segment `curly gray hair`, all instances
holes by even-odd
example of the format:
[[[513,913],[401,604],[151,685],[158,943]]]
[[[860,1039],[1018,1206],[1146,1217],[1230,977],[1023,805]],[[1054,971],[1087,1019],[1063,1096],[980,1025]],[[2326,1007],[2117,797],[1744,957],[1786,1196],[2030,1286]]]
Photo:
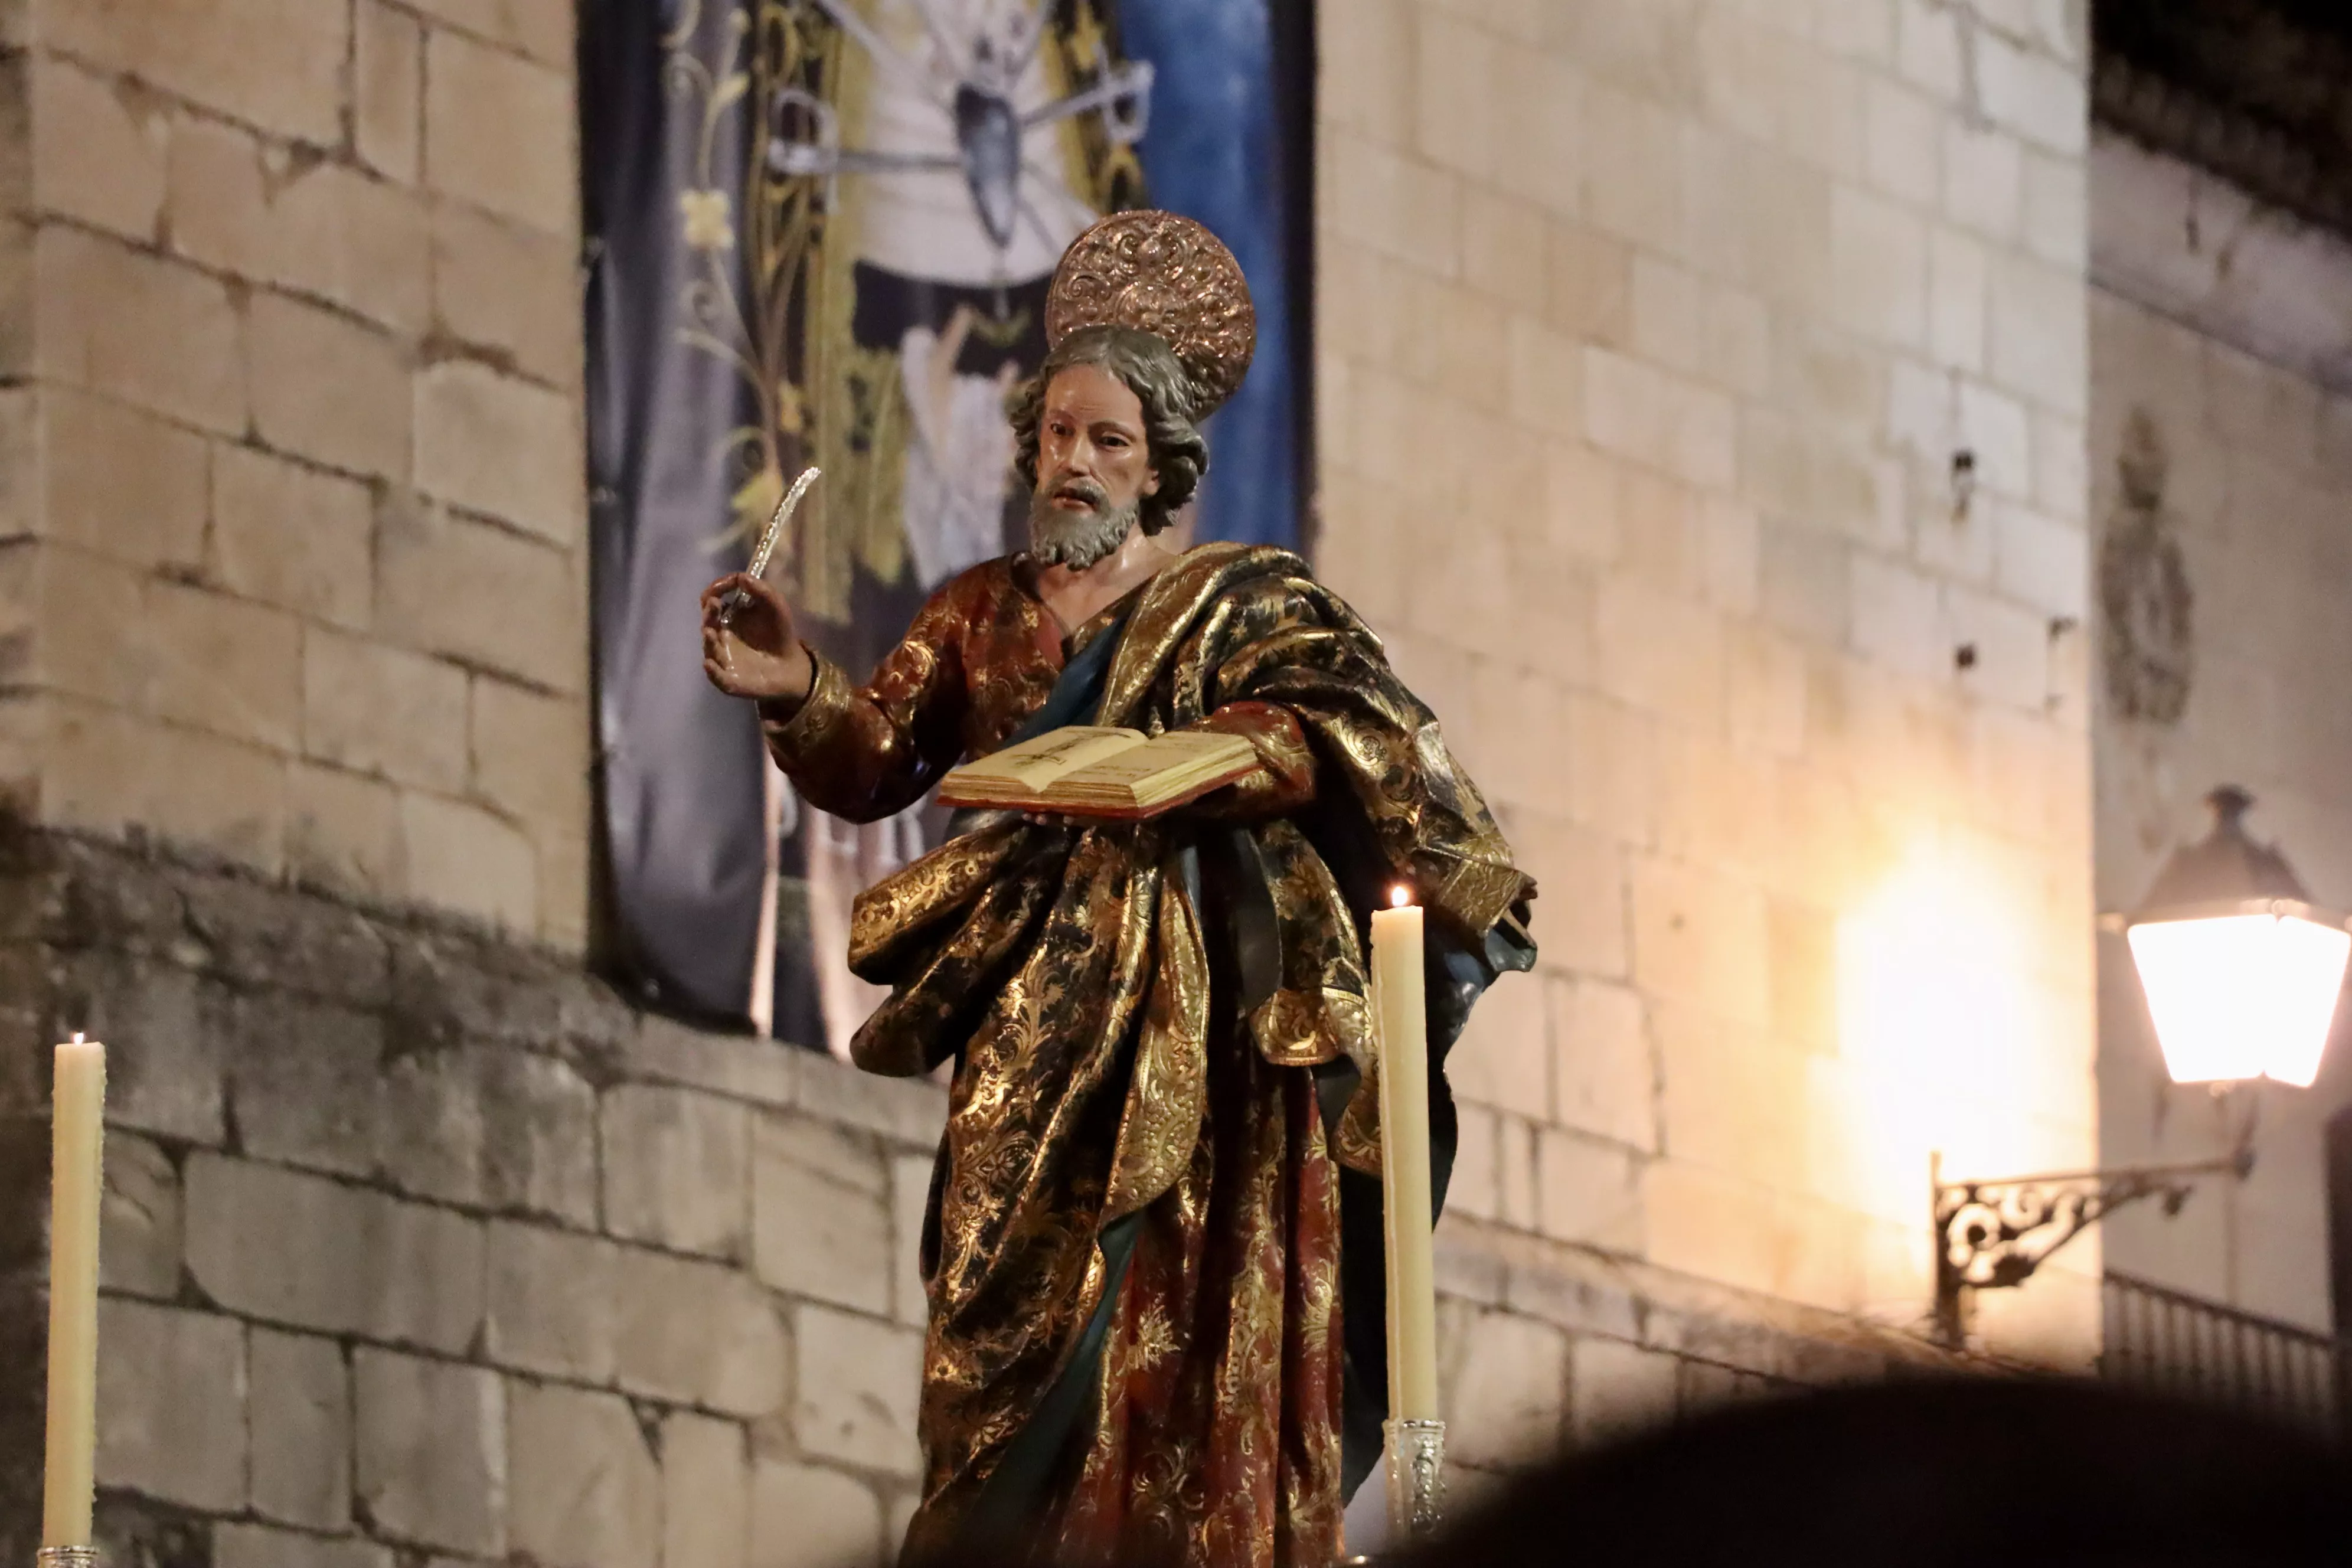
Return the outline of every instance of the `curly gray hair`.
[[[1030,491],[1037,486],[1038,431],[1046,388],[1060,371],[1080,364],[1097,365],[1135,392],[1143,408],[1148,458],[1160,481],[1158,491],[1139,501],[1139,524],[1148,535],[1164,530],[1195,492],[1208,464],[1208,447],[1192,419],[1197,390],[1175,353],[1158,335],[1121,326],[1103,325],[1074,331],[1048,353],[1035,376],[1019,385],[1008,397],[1008,412],[1015,439],[1014,468]]]

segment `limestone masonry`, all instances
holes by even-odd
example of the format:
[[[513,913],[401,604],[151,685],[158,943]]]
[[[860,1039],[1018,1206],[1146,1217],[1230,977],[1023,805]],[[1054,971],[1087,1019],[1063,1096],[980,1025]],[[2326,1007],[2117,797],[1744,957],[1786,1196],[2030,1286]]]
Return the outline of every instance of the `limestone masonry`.
[[[1382,630],[1401,674],[1429,698],[1541,887],[1539,975],[1503,981],[1482,1005],[1452,1070],[1465,1108],[1455,1215],[1890,1325],[1916,1326],[1927,1297],[1927,1154],[1938,1146],[1961,1175],[2084,1168],[2095,1164],[2087,605],[2084,16],[2079,5],[1923,0],[1527,0],[1471,5],[1355,0],[1322,7],[1318,404],[1324,489],[1318,568]],[[2026,1290],[1987,1295],[1985,1330],[2008,1349],[2073,1365],[2096,1351],[2096,1235],[2076,1241]]]
[[[587,603],[572,16],[568,0],[446,0],[407,7],[351,0],[0,0],[0,534],[9,695],[0,711],[0,782],[45,820],[117,832],[137,826],[369,898],[416,900],[493,920],[521,937],[576,948],[585,939],[588,824]]]
[[[931,1084],[880,1079],[792,1046],[700,1033],[635,1013],[559,953],[521,949],[440,920],[375,916],[234,869],[14,826],[0,839],[0,1351],[39,1363],[47,1152],[43,1042],[79,1027],[110,1041],[111,1075],[101,1306],[100,1531],[113,1562],[175,1568],[527,1561],[583,1568],[808,1568],[880,1556],[913,1503],[920,1290],[914,1253],[945,1096]],[[1442,1350],[1466,1488],[1531,1452],[1706,1402],[1930,1362],[1916,1342],[1486,1226],[1449,1233]],[[30,1561],[38,1506],[39,1383],[0,1382],[0,1552]]]
[[[887,1551],[911,1501],[920,1306],[911,1256],[943,1097],[801,1050],[641,1016],[588,973],[592,758],[571,0],[0,0],[0,781],[13,807],[0,900],[0,1356],[32,1366],[40,1337],[46,1041],[83,1026],[115,1052],[101,1333],[101,1526],[120,1562],[194,1568],[418,1568],[515,1560],[550,1568],[807,1568]],[[1441,1244],[1442,1369],[1459,1498],[1561,1444],[1779,1386],[1927,1365],[1928,1152],[1975,1175],[2095,1164],[2084,21],[2080,0],[1328,0],[1318,7],[1318,570],[1380,628],[1540,880],[1541,971],[1499,984],[1454,1058],[1464,1138]],[[1984,1307],[1994,1352],[2080,1367],[2098,1344],[2096,1236]],[[0,1557],[29,1562],[40,1392],[0,1382]],[[1915,1071],[1918,1028],[1959,1077]]]
[[[101,1321],[101,1528],[118,1561],[243,1564],[309,1562],[332,1540],[342,1562],[391,1564],[395,1546],[449,1559],[620,1565],[823,1562],[835,1546],[871,1555],[910,1499],[919,1294],[912,1257],[943,1100],[936,1087],[879,1080],[787,1046],[698,1034],[633,1013],[570,962],[435,923],[366,917],[329,898],[18,828],[0,868],[6,983],[5,1121],[5,1341],[37,1365],[46,1126],[37,1042],[80,1026],[111,1044]],[[38,1380],[0,1384],[0,1550],[30,1560],[38,1478]]]

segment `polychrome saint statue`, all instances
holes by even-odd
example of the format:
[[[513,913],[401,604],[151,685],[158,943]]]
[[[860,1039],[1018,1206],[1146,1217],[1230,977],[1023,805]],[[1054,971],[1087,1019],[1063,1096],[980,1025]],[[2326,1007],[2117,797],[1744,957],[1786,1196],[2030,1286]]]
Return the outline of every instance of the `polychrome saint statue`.
[[[705,593],[705,669],[720,689],[757,700],[770,752],[808,802],[853,821],[899,812],[961,762],[1070,723],[1222,731],[1249,740],[1256,771],[1191,805],[1141,823],[966,812],[942,847],[865,892],[853,917],[851,968],[891,992],[856,1036],[854,1059],[875,1073],[919,1076],[953,1062],[950,1114],[935,1169],[921,1253],[929,1305],[920,1425],[926,1476],[905,1552],[916,1563],[973,1546],[1037,1560],[1319,1568],[1336,1559],[1343,1500],[1378,1458],[1386,1386],[1375,1041],[1366,998],[1365,922],[1399,883],[1428,908],[1431,1049],[1441,1054],[1498,973],[1531,966],[1528,879],[1426,708],[1395,679],[1377,637],[1291,552],[1218,542],[1174,552],[1160,542],[1209,461],[1198,423],[1241,383],[1253,348],[1253,311],[1237,265],[1212,234],[1171,214],[1130,211],[1101,221],[1073,242],[1051,285],[1045,365],[1012,399],[1017,472],[1032,491],[1029,550],[971,568],[941,587],[863,687],[804,647],[782,595],[740,574]],[[1440,1192],[1454,1134],[1442,1078],[1432,1084]],[[739,586],[751,602],[730,619],[719,600]]]

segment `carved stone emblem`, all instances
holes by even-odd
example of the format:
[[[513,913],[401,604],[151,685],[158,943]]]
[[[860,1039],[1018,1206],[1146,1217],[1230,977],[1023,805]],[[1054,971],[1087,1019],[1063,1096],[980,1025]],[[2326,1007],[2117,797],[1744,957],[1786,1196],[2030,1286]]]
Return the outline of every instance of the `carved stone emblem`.
[[[2194,664],[2192,597],[2184,555],[2163,502],[2168,463],[2161,433],[2146,408],[2135,408],[2127,417],[2117,463],[2120,499],[2106,523],[2097,562],[2104,673],[2108,700],[2116,716],[2168,726],[2179,721],[2190,690]]]

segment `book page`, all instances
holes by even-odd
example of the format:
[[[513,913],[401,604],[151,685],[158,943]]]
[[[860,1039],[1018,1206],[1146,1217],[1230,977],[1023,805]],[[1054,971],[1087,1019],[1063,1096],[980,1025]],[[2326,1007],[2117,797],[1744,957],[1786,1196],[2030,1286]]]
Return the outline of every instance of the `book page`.
[[[1146,738],[1138,731],[1119,728],[1069,725],[961,766],[949,776],[952,784],[985,786],[993,792],[1009,788],[1026,793],[1040,793],[1062,778],[1123,752],[1138,749]]]
[[[1234,764],[1255,760],[1255,749],[1242,737],[1213,731],[1173,731],[1124,750],[1060,776],[1052,787],[1053,793],[1081,796],[1127,796],[1147,800],[1154,785],[1175,788]]]

